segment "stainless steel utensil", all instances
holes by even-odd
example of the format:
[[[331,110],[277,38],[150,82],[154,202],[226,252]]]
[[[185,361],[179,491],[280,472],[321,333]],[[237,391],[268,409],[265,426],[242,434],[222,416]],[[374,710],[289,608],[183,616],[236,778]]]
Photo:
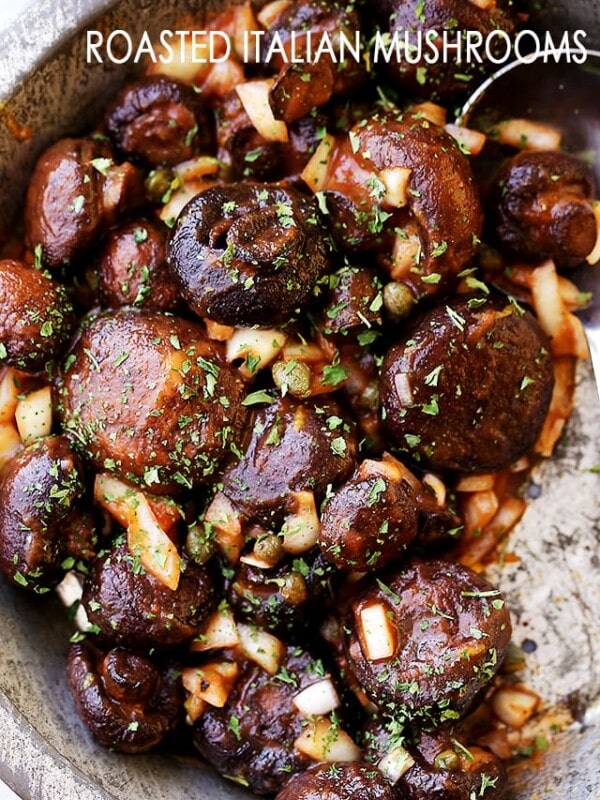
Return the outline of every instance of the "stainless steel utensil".
[[[583,158],[593,166],[597,189],[600,193],[600,53],[590,51],[586,64],[578,65],[563,56],[557,63],[551,55],[548,61],[541,57],[530,63],[516,61],[504,66],[484,82],[471,96],[465,104],[457,120],[458,124],[485,131],[493,127],[499,120],[510,118],[526,118],[550,124],[562,131],[564,149]],[[583,264],[569,275],[582,292],[590,292],[592,297],[588,306],[579,315],[586,331],[597,388],[600,396],[600,264],[593,265]]]

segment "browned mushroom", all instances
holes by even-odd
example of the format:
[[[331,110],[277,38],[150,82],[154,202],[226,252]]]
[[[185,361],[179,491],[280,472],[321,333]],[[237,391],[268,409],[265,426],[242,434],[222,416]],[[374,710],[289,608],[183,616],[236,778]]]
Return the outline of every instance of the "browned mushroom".
[[[0,491],[2,499],[0,506],[0,571],[15,584],[37,593],[44,593],[60,581],[66,570],[62,563],[66,555],[63,539],[63,532],[73,514],[75,505],[84,493],[83,475],[79,461],[66,436],[42,438],[16,455],[4,468],[0,477]]]
[[[330,764],[315,765],[291,780],[277,796],[275,800],[394,800],[395,795],[392,788],[378,769],[370,764],[359,762],[335,762]]]
[[[40,271],[13,260],[1,260],[0,265],[0,305],[2,312],[0,319],[0,364],[7,364],[28,372],[39,372],[60,356],[70,340],[75,321],[73,307],[65,287],[53,281]]]
[[[94,737],[101,745],[127,753],[145,752],[153,748],[174,732],[182,715],[183,701],[181,688],[172,670],[160,668],[149,658],[118,647],[105,653],[87,641],[71,645],[67,659],[67,674],[71,690],[80,715]]]
[[[200,193],[184,209],[171,236],[168,247],[169,266],[185,300],[196,314],[226,325],[271,327],[288,321],[297,309],[307,305],[317,281],[330,267],[325,231],[320,222],[316,204],[296,190],[279,186],[249,183],[211,188]]]
[[[230,447],[239,437],[245,414],[242,404],[244,384],[233,368],[225,363],[218,345],[206,341],[201,326],[156,312],[121,309],[88,318],[67,361],[59,388],[60,410],[64,427],[75,434],[87,459],[99,470],[109,470],[143,485],[152,493],[170,493],[206,480],[224,460]]]
[[[510,255],[537,263],[547,259],[553,259],[558,267],[567,268],[573,267],[584,261],[594,248],[597,237],[597,225],[591,202],[594,195],[594,186],[591,169],[582,161],[566,153],[545,151],[524,151],[507,161],[496,178],[489,202],[493,223],[501,248]]]
[[[196,153],[211,154],[214,144],[213,121],[201,95],[181,82],[162,76],[143,77],[135,82],[127,85],[120,91],[106,113],[105,120],[106,128],[115,147],[126,157],[136,159],[152,166],[174,165],[189,159]]]
[[[471,472],[501,469],[525,454],[534,444],[548,411],[554,380],[547,340],[533,316],[507,300],[487,295],[468,299],[453,299],[443,306],[431,310],[401,342],[392,346],[386,355],[381,374],[381,392],[386,428],[396,447],[410,455],[421,464],[434,468]]]

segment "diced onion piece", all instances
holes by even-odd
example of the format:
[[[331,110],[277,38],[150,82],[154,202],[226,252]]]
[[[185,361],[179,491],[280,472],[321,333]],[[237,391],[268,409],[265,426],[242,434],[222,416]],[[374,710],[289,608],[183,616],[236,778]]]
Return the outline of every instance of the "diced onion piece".
[[[600,261],[600,201],[596,201],[593,203],[593,207],[597,228],[597,238],[596,243],[591,253],[587,257],[587,261],[590,265],[594,265]]]
[[[565,356],[553,359],[555,381],[549,410],[535,447],[535,451],[546,457],[550,457],[561,435],[567,420],[570,416],[574,405],[575,383],[575,369],[576,361],[574,357]]]
[[[222,98],[245,80],[245,76],[243,66],[232,58],[230,58],[225,61],[211,64],[211,67],[202,84],[202,93],[207,98],[211,97]]]
[[[227,558],[229,562],[234,564],[238,562],[244,545],[244,537],[242,531],[240,515],[231,502],[223,493],[217,492],[205,513],[204,520],[212,526],[215,532],[215,543],[222,554]]]
[[[552,261],[548,261],[534,269],[531,278],[531,289],[533,302],[537,317],[543,330],[551,340],[552,353],[556,356],[571,355],[584,359],[589,357],[589,352],[585,335],[581,321],[567,310],[562,300],[555,266]]]
[[[437,505],[442,508],[445,505],[447,492],[446,487],[442,480],[439,477],[432,473],[426,473],[423,478],[423,484],[431,489],[436,499]]]
[[[204,322],[206,326],[207,334],[208,338],[215,341],[221,341],[221,342],[229,340],[234,334],[236,330],[233,326],[229,326],[221,324],[207,318],[204,318]]]
[[[361,646],[367,659],[374,662],[392,658],[396,650],[396,632],[389,618],[390,610],[384,603],[373,603],[360,609],[358,625]]]
[[[378,762],[377,767],[393,786],[414,764],[414,759],[408,751],[400,745],[396,745]]]
[[[361,760],[361,750],[346,732],[326,718],[320,718],[310,723],[295,741],[294,746],[297,750],[312,759],[319,762],[349,762]]]
[[[445,127],[447,116],[447,110],[442,106],[429,101],[421,103],[414,104],[409,107],[410,113],[426,119],[439,127]]]
[[[177,588],[180,576],[180,559],[176,546],[159,523],[147,497],[140,491],[109,474],[98,474],[94,484],[94,497],[122,526],[127,528],[127,541],[130,552],[138,557],[143,568],[172,590]]]
[[[239,666],[234,662],[210,662],[199,667],[193,667],[185,668],[182,672],[182,682],[185,689],[195,697],[214,707],[221,708],[225,705],[234,686],[239,673]]]
[[[575,311],[586,307],[588,303],[589,299],[573,282],[561,275],[557,276],[560,297],[564,305],[568,311]]]
[[[269,29],[276,19],[281,14],[289,8],[291,4],[291,0],[272,0],[272,2],[266,4],[257,15],[257,19],[264,28]]]
[[[188,181],[181,187],[173,192],[167,203],[163,205],[158,214],[159,218],[164,222],[177,219],[185,205],[201,191],[211,185],[210,183],[198,181]]]
[[[233,15],[231,40],[235,54],[241,59],[245,51],[245,41],[251,34],[249,33],[258,30],[258,21],[255,15],[250,2],[246,2],[241,5],[235,5],[232,10]]]
[[[286,517],[281,531],[283,536],[282,546],[284,551],[291,554],[301,554],[312,548],[317,542],[320,531],[320,524],[313,492],[309,491],[299,491],[290,494],[296,510]]]
[[[510,470],[513,473],[517,473],[526,471],[530,466],[530,461],[527,456],[523,456],[511,465]]]
[[[18,431],[13,423],[0,423],[0,469],[7,463],[22,449],[23,445]]]
[[[28,394],[24,399],[18,401],[15,411],[15,421],[21,438],[24,444],[28,443],[51,433],[52,425],[52,403],[51,388],[47,386]]]
[[[302,171],[300,177],[314,193],[321,191],[326,187],[330,163],[335,147],[335,137],[327,133],[323,138],[311,158]]]
[[[172,169],[185,183],[193,180],[218,173],[221,163],[217,158],[210,156],[200,156],[180,163]]]
[[[409,231],[402,235],[397,235],[394,242],[392,254],[392,266],[390,274],[391,278],[395,281],[400,281],[408,275],[415,266],[419,263],[421,251],[421,241],[416,231]]]
[[[408,188],[412,172],[411,168],[403,167],[390,167],[378,171],[378,177],[383,183],[386,189],[386,193],[381,201],[382,205],[387,205],[394,208],[398,208],[406,206],[408,202]]]
[[[262,138],[269,142],[286,142],[290,139],[285,121],[275,119],[269,101],[269,93],[273,84],[273,80],[261,80],[259,81],[251,81],[239,84],[235,88],[241,103],[256,130]]]
[[[520,729],[535,712],[540,704],[540,698],[537,694],[523,686],[508,686],[502,686],[493,693],[491,700],[492,710],[501,721],[510,727]]]
[[[242,623],[238,623],[239,647],[245,657],[256,663],[270,675],[276,675],[285,654],[285,645],[275,636],[261,629]]]
[[[74,604],[79,603],[74,616],[72,621],[77,629],[81,631],[87,631],[91,627],[84,606],[78,602],[82,599],[83,589],[82,583],[74,571],[69,571],[65,575],[62,581],[56,586],[55,590],[63,606],[70,609]]]
[[[463,508],[466,532],[471,533],[476,531],[480,531],[493,519],[499,508],[499,500],[492,488],[488,490],[478,491],[473,493],[467,498]]]
[[[392,481],[404,480],[418,493],[422,491],[422,485],[415,475],[401,462],[385,451],[381,460],[377,461],[369,459],[362,461],[358,469],[358,473],[361,480],[364,480],[375,475],[379,475]]]
[[[203,715],[209,705],[198,696],[194,694],[190,694],[184,702],[184,707],[187,713],[187,717],[186,721],[188,724],[192,724],[198,720]]]
[[[526,119],[515,118],[498,122],[494,127],[494,133],[497,141],[503,144],[526,150],[559,150],[561,145],[561,133],[555,128],[541,123]]]
[[[9,367],[5,369],[0,382],[0,424],[13,422],[18,400],[19,391],[16,381],[16,373],[14,369]]]
[[[258,371],[266,367],[274,361],[281,351],[287,339],[287,335],[279,330],[275,329],[262,329],[238,328],[227,342],[226,351],[226,357],[229,364],[239,359],[245,359],[240,367],[240,371],[245,377],[250,378]]]
[[[190,84],[201,81],[209,71],[211,67],[209,60],[209,40],[206,34],[201,36],[199,31],[190,32],[186,37],[178,37],[170,43],[171,53],[164,47],[156,47],[156,60],[153,59],[148,69],[149,74],[159,74]]]
[[[340,699],[330,677],[326,678],[313,684],[312,684],[295,696],[291,701],[304,717],[321,716],[328,714],[340,705]]]
[[[487,136],[479,131],[451,124],[445,124],[445,129],[458,143],[463,151],[467,151],[471,155],[476,156],[480,154],[486,142]]]
[[[399,372],[395,377],[394,382],[398,397],[403,406],[411,406],[414,401],[408,373]]]
[[[246,555],[241,556],[240,562],[261,569],[269,569],[273,567],[273,563],[267,560],[256,555],[255,555],[254,551]]]
[[[127,537],[128,547],[131,553],[138,557],[145,571],[153,575],[163,584],[173,591],[177,589],[180,577],[180,558],[176,546],[159,524],[146,498],[142,493],[138,493],[133,518],[127,530]]]
[[[506,729],[499,727],[485,732],[477,737],[477,743],[482,746],[490,750],[500,759],[507,761],[513,756],[513,749],[509,743]]]
[[[456,486],[456,491],[461,492],[477,492],[490,490],[494,488],[495,476],[492,474],[480,474],[478,475],[471,475],[461,477]]]
[[[293,360],[304,363],[312,364],[320,363],[327,360],[325,353],[318,345],[311,343],[304,344],[296,342],[285,343],[283,350],[283,359],[288,362]]]
[[[207,650],[234,647],[239,646],[240,640],[235,620],[229,607],[225,606],[212,613],[202,627],[199,636],[193,640],[189,650],[195,652],[203,652]]]

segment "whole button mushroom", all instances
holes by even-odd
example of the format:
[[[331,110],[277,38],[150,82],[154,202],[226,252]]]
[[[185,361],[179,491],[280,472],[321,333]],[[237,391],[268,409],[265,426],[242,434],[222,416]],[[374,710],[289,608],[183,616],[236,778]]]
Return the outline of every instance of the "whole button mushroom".
[[[140,753],[152,749],[174,732],[182,715],[183,701],[181,687],[171,670],[160,668],[149,658],[118,647],[105,653],[87,641],[70,645],[67,660],[67,674],[69,683],[79,714],[94,737],[102,745],[125,753]]]
[[[276,795],[276,800],[393,800],[396,796],[393,789],[378,769],[371,764],[360,762],[335,762],[330,764],[317,764],[295,777]]]
[[[416,298],[445,290],[474,255],[482,231],[483,215],[477,187],[468,160],[461,152],[456,142],[445,130],[420,116],[402,112],[377,113],[357,124],[335,147],[324,188],[330,222],[335,237],[342,248],[393,251],[385,260],[394,281],[405,284]]]
[[[137,555],[131,553],[124,542],[118,539],[112,548],[93,562],[84,584],[82,602],[91,623],[96,626],[103,641],[137,650],[147,650],[151,648],[166,649],[177,646],[194,636],[199,626],[212,609],[214,601],[213,583],[206,569],[191,562],[185,562],[180,577],[178,587],[174,590],[166,586],[157,578],[143,570]]]
[[[52,269],[68,265],[84,254],[102,231],[124,212],[138,205],[142,199],[143,187],[141,175],[129,164],[114,165],[112,152],[106,143],[90,138],[77,139],[67,138],[56,142],[41,155],[34,169],[28,189],[25,210],[26,243],[33,252],[39,250],[42,263]]]
[[[269,528],[281,524],[291,494],[306,491],[313,492],[316,503],[321,502],[330,484],[336,485],[345,479],[353,468],[358,445],[354,424],[346,421],[338,404],[331,400],[316,400],[298,401],[286,396],[255,413],[252,422],[248,427],[248,438],[241,461],[227,469],[223,477],[223,491],[239,511],[249,519]]]
[[[352,670],[365,692],[382,710],[388,708],[404,716],[437,722],[451,713],[462,715],[467,712],[480,691],[494,676],[501,664],[511,636],[510,618],[499,591],[469,569],[459,564],[440,560],[424,561],[414,558],[404,568],[388,570],[371,581],[351,603],[345,626],[345,647]]]
[[[84,493],[83,475],[79,461],[66,437],[55,436],[40,439],[17,454],[4,468],[0,477],[0,571],[12,582],[35,593],[44,593],[60,582],[66,570],[61,565],[66,553],[66,544],[63,540],[64,531],[75,510],[75,505]]]
[[[137,220],[126,224],[110,232],[107,237],[97,265],[97,291],[103,306],[118,307],[128,305],[166,311],[175,311],[180,303],[178,288],[171,277],[166,264],[166,243],[168,229],[159,223],[142,220]]]
[[[490,203],[495,231],[501,248],[512,256],[536,263],[551,258],[559,268],[571,268],[584,261],[594,248],[597,237],[597,226],[591,202],[594,195],[594,184],[590,167],[579,159],[563,152],[524,151],[506,162],[497,177],[491,193]]]
[[[330,269],[326,234],[320,223],[316,203],[295,189],[272,185],[247,183],[210,188],[200,193],[185,206],[171,235],[168,247],[169,265],[183,297],[195,313],[225,325],[270,327],[288,322],[297,309],[307,305],[318,279]]]
[[[510,3],[504,0],[487,3],[462,0],[377,0],[371,7],[383,35],[398,36],[402,45],[406,38],[409,47],[414,46],[410,59],[396,56],[405,49],[392,48],[393,56],[386,61],[388,75],[399,86],[409,89],[416,95],[449,101],[458,94],[469,90],[473,78],[482,79],[489,69],[486,41],[491,36],[489,48],[496,59],[503,57],[516,26]],[[432,63],[430,46],[425,39],[429,30],[438,31],[438,39],[433,46],[441,48],[441,36],[448,37],[451,48],[459,36],[462,42],[462,54],[459,64],[455,63],[458,55],[456,48],[450,50],[451,64],[441,56],[437,62]],[[467,31],[472,32],[470,42],[479,42],[477,56],[465,57]],[[385,59],[379,53],[380,63]]]
[[[226,364],[218,345],[208,342],[200,326],[157,312],[120,309],[87,319],[66,363],[58,389],[61,416],[65,429],[73,431],[87,459],[99,470],[108,470],[144,486],[151,493],[168,493],[205,481],[219,467],[238,438],[245,415],[243,405],[244,383],[235,370]]]
[[[338,568],[344,570],[366,570],[378,568],[400,557],[416,536],[419,512],[418,482],[402,464],[388,456],[379,462],[370,460],[363,461],[351,478],[334,493],[322,512],[319,545],[325,557]]]
[[[547,414],[554,384],[553,368],[546,338],[534,317],[507,299],[490,297],[486,298],[456,299],[427,313],[412,332],[387,351],[381,373],[381,395],[387,431],[394,444],[424,466],[443,470],[448,469],[466,473],[503,469],[529,451],[534,444]]]
[[[75,322],[73,307],[66,289],[41,272],[15,260],[1,260],[0,265],[0,306],[3,310],[0,320],[0,364],[7,364],[27,372],[38,373],[60,356],[70,340]]]
[[[411,741],[405,726],[400,722],[376,714],[369,721],[364,733],[365,758],[379,765],[394,782],[395,796],[404,800],[430,800],[433,796],[437,800],[464,800],[472,795],[489,800],[498,800],[504,796],[507,780],[506,769],[502,761],[491,752],[481,747],[462,745],[460,734],[445,725],[432,732],[418,732],[416,742]]]
[[[106,113],[105,125],[114,146],[125,156],[152,166],[175,165],[191,158],[196,153],[210,154],[214,146],[214,123],[200,94],[179,81],[162,76],[149,76],[127,85],[120,91]]]
[[[305,690],[325,678],[323,664],[298,647],[286,647],[277,673],[270,674],[260,667],[250,663],[245,665],[225,705],[221,708],[210,707],[200,716],[194,728],[194,743],[201,754],[222,774],[237,780],[256,794],[273,794],[280,790],[291,777],[307,768],[311,762],[307,756],[294,746],[295,740],[302,734],[307,722],[293,700]]]

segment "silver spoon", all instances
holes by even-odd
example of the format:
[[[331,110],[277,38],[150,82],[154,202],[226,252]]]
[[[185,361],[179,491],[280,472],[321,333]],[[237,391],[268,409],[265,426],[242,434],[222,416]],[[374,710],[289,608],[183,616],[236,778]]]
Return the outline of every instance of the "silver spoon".
[[[563,137],[563,149],[585,159],[590,163],[594,172],[598,193],[600,185],[600,53],[589,51],[586,63],[582,65],[568,62],[566,55],[557,64],[552,57],[546,64],[542,58],[529,63],[515,61],[503,67],[484,82],[468,99],[457,118],[457,124],[484,131],[489,130],[501,119],[526,118],[549,124],[561,130]],[[585,263],[569,273],[568,277],[584,292],[590,292],[592,298],[589,305],[578,313],[584,326],[589,346],[596,385],[600,396],[600,262],[592,266]]]

